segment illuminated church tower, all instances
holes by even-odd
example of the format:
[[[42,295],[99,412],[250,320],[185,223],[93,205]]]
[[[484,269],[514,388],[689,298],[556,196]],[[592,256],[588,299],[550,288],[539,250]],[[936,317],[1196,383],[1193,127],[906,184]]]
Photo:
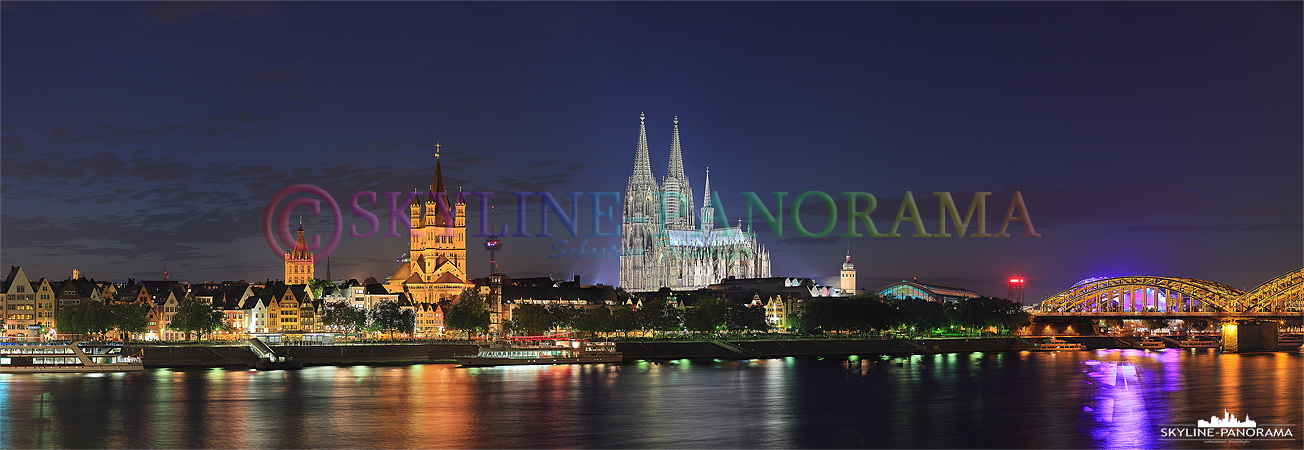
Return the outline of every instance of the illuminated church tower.
[[[849,296],[856,294],[856,273],[853,265],[850,261],[849,248],[848,250],[844,264],[842,265],[840,281],[840,289],[843,295]]]
[[[285,263],[285,283],[289,285],[300,284],[306,284],[315,276],[315,267],[313,261],[313,253],[308,251],[304,235],[304,231],[301,223],[297,232],[297,236],[295,244],[292,250],[286,252],[284,259]]]
[[[413,303],[437,303],[441,301],[455,301],[460,293],[472,284],[467,281],[465,200],[460,192],[451,203],[445,188],[439,154],[435,153],[437,159],[433,179],[424,203],[424,209],[416,197],[410,205],[410,224],[411,228],[408,257],[389,280],[387,288],[391,293],[406,292]]]

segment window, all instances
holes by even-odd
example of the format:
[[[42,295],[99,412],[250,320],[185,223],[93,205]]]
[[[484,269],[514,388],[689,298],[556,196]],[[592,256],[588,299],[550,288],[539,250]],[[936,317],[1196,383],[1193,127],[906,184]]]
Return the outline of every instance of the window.
[[[26,292],[25,291],[25,286],[23,286],[19,285],[18,287],[17,285],[17,292],[22,293]]]

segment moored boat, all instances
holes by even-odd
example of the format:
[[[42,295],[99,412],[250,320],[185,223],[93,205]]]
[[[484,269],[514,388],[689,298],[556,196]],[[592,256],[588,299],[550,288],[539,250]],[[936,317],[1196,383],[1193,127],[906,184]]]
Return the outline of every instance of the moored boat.
[[[1179,347],[1184,348],[1218,348],[1219,345],[1218,341],[1206,336],[1193,336],[1179,341]]]
[[[575,339],[533,339],[525,338],[499,342],[480,348],[476,355],[458,357],[454,358],[457,363],[464,366],[531,365],[602,363],[619,362],[624,358],[612,342],[593,342]]]
[[[1043,342],[1037,345],[1032,350],[1043,351],[1076,350],[1081,350],[1085,349],[1085,345],[1081,343],[1072,343],[1053,337],[1047,339]]]
[[[52,342],[0,342],[0,373],[72,373],[95,372],[123,372],[144,370],[143,360],[139,357],[123,354],[123,347],[119,344],[99,344],[50,341]]]
[[[1136,349],[1165,349],[1166,347],[1165,343],[1160,339],[1152,337],[1146,337],[1137,341],[1135,345]]]
[[[1278,339],[1278,347],[1299,347],[1304,344],[1304,335],[1294,334],[1281,334]]]

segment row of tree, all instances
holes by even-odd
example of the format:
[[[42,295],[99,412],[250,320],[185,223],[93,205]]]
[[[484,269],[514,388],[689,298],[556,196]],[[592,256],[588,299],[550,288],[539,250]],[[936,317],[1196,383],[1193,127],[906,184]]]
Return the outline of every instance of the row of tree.
[[[1000,298],[983,297],[964,299],[956,303],[945,303],[912,298],[908,299],[882,299],[872,295],[862,295],[853,297],[836,297],[811,299],[805,302],[803,314],[788,316],[788,327],[801,334],[820,334],[826,332],[866,332],[902,329],[921,332],[942,331],[954,328],[1012,330],[1028,325],[1031,317],[1016,303]]]
[[[59,334],[83,335],[92,338],[105,339],[112,330],[120,333],[123,339],[128,339],[132,333],[142,333],[148,330],[150,305],[122,303],[109,304],[97,301],[87,301],[79,304],[59,309],[57,320]],[[188,294],[178,302],[177,310],[168,324],[167,328],[187,334],[187,339],[194,333],[199,340],[205,335],[221,328],[223,324],[223,313],[212,309],[211,305],[196,298],[192,294]]]
[[[335,330],[349,333],[364,332],[382,332],[389,333],[392,338],[394,333],[409,334],[415,332],[415,312],[411,310],[404,310],[397,303],[387,301],[378,303],[371,311],[356,308],[346,303],[329,303],[323,306],[323,314],[320,323]]]

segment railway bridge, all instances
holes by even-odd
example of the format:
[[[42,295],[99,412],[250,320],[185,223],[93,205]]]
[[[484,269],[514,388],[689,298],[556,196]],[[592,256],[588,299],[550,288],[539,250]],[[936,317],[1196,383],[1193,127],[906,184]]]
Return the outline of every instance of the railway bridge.
[[[1298,321],[1304,314],[1304,266],[1285,273],[1249,291],[1244,291],[1224,284],[1192,278],[1141,276],[1094,278],[1085,280],[1043,301],[1033,316],[1037,323],[1076,322],[1104,319],[1205,319],[1219,322],[1223,336],[1223,350],[1229,352],[1260,349],[1276,349],[1278,327],[1287,321]]]

